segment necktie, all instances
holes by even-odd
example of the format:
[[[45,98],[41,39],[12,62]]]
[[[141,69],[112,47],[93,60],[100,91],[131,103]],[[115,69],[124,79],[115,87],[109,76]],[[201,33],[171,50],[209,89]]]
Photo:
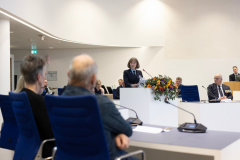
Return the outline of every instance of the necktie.
[[[135,71],[133,71],[133,74],[136,75]]]
[[[220,96],[223,97],[223,95],[222,91],[220,87],[220,85],[218,85],[219,89]]]

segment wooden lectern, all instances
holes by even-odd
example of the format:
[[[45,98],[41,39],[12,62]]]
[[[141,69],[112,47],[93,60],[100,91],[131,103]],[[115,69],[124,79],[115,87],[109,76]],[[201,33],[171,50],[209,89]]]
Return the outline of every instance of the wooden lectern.
[[[233,91],[240,91],[240,82],[232,81],[230,82],[224,82],[222,83],[230,87],[232,95],[233,95]]]

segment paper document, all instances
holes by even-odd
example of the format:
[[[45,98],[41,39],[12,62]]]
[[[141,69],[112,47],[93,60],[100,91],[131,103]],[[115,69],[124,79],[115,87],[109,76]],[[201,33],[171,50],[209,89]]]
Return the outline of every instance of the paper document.
[[[232,102],[232,100],[230,99],[222,99],[221,102]]]
[[[133,131],[142,132],[149,133],[153,133],[154,134],[162,132],[164,130],[161,128],[150,127],[142,126],[137,126],[137,127],[133,129]]]

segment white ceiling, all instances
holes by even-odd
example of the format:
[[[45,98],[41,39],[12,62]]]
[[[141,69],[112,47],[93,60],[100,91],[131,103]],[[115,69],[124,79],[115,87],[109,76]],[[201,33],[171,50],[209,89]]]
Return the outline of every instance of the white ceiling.
[[[10,42],[11,50],[28,49],[39,49],[37,50],[44,49],[52,49],[48,47],[53,47],[53,49],[68,49],[87,48],[102,48],[107,46],[90,45],[86,44],[73,43],[67,42],[62,42],[58,40],[45,36],[45,41],[41,40],[41,37],[42,33],[37,32],[39,31],[32,30],[34,29],[28,27],[23,24],[12,19],[10,19],[10,31],[14,33],[11,33],[10,36]],[[0,13],[0,18],[7,18],[7,17],[1,14]]]

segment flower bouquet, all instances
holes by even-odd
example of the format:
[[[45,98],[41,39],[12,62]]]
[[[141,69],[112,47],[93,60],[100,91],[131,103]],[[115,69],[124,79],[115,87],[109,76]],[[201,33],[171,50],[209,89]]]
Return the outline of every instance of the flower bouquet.
[[[161,101],[161,96],[165,95],[165,100],[170,100],[168,99],[174,100],[176,96],[177,98],[178,92],[178,88],[176,84],[174,86],[174,83],[170,77],[159,75],[160,76],[149,79],[148,80],[145,84],[144,87],[147,88],[151,88],[153,92],[155,95],[154,100],[158,100]]]

